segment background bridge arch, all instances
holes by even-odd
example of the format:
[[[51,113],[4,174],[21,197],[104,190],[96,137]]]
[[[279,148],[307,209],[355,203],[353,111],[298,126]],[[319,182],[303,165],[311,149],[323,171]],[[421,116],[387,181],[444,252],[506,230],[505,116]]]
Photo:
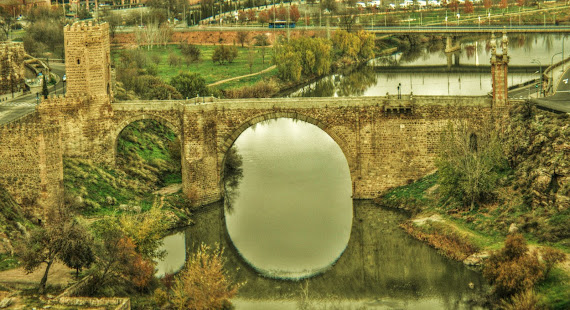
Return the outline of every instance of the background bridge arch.
[[[112,162],[114,163],[116,159],[117,154],[117,150],[118,140],[121,133],[127,126],[138,121],[150,120],[154,120],[159,122],[167,127],[174,132],[174,133],[181,141],[181,135],[182,131],[180,127],[175,125],[176,123],[161,116],[149,113],[143,113],[132,116],[130,116],[124,119],[120,120],[114,130],[112,131],[110,136],[113,153],[112,154]]]
[[[315,118],[296,112],[278,111],[255,116],[250,118],[234,129],[227,135],[223,138],[223,142],[218,150],[219,154],[218,160],[222,165],[220,171],[220,187],[223,191],[223,168],[225,164],[225,159],[229,150],[242,133],[249,128],[261,122],[274,119],[283,118],[287,118],[306,122],[316,126],[326,133],[339,147],[343,153],[349,168],[351,180],[354,180],[355,161],[350,151],[349,143],[344,138],[337,134],[333,128],[326,123]]]

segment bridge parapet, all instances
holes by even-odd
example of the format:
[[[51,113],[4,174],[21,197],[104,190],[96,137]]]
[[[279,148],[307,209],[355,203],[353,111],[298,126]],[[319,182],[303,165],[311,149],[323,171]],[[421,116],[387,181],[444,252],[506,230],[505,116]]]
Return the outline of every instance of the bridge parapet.
[[[346,97],[329,98],[325,97],[268,98],[232,99],[216,99],[209,103],[195,103],[191,100],[145,101],[146,100],[134,101],[126,101],[112,104],[113,110],[118,111],[151,111],[178,110],[183,109],[188,112],[223,110],[227,109],[230,110],[286,108],[297,109],[331,108],[340,107],[360,107],[383,106],[389,107],[408,106],[470,106],[491,107],[491,101],[489,96],[418,96],[402,95],[402,99],[398,99],[396,95],[390,95],[388,96]]]

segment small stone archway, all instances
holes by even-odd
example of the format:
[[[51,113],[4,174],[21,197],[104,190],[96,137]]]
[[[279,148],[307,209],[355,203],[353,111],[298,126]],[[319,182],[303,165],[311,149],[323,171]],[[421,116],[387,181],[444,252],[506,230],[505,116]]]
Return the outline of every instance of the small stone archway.
[[[353,184],[351,191],[354,196],[355,163],[355,161],[349,150],[348,142],[343,138],[335,133],[327,124],[314,118],[295,112],[273,112],[253,117],[244,122],[223,139],[223,141],[218,150],[218,162],[222,164],[219,168],[219,187],[222,193],[224,192],[223,175],[226,157],[229,150],[240,135],[247,129],[261,122],[274,119],[283,118],[288,118],[303,121],[318,127],[333,139],[339,147],[343,153],[348,165],[351,179]]]
[[[159,122],[163,124],[171,130],[172,130],[182,143],[182,138],[181,134],[182,132],[181,128],[172,124],[172,122],[160,116],[152,114],[143,113],[135,116],[130,117],[119,122],[114,131],[110,134],[112,149],[112,157],[111,161],[114,166],[117,154],[117,147],[118,139],[122,131],[129,125],[138,121],[147,120],[154,120]],[[182,153],[180,158],[184,158],[182,155]],[[181,146],[181,152],[183,148]]]

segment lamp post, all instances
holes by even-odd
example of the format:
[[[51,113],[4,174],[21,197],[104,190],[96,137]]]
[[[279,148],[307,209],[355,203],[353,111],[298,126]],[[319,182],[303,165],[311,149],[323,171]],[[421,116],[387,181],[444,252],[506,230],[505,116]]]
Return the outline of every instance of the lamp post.
[[[551,89],[552,89],[554,85],[553,74],[554,69],[553,68],[553,58],[557,55],[559,55],[563,53],[561,52],[557,52],[559,53],[555,53],[551,58],[551,77],[550,82],[552,86]],[[563,58],[562,61],[564,60]]]
[[[397,87],[398,95],[398,99],[401,99],[401,83],[399,83]]]
[[[458,13],[456,14],[457,20],[457,26],[459,26],[460,13]]]
[[[65,97],[66,89],[66,74],[64,74],[62,78],[63,86],[63,94]]]
[[[539,64],[540,72],[539,70],[540,77],[539,88],[541,92],[542,90],[542,79],[543,81],[542,74],[542,67],[541,63],[538,59],[534,59],[530,62],[533,63]],[[538,88],[537,91],[537,97],[541,96],[540,95]]]

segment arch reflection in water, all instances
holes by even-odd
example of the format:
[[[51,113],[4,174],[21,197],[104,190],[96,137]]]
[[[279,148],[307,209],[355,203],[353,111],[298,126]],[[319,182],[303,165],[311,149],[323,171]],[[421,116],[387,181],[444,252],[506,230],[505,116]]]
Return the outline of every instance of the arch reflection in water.
[[[238,297],[233,301],[237,309],[298,309],[300,304],[309,304],[311,309],[482,309],[474,305],[473,301],[484,295],[488,287],[480,274],[467,268],[461,263],[448,260],[426,245],[408,236],[397,225],[407,217],[400,212],[382,208],[369,201],[354,200],[354,216],[351,235],[346,249],[338,261],[324,273],[301,281],[293,281],[263,277],[243,260],[233,246],[225,227],[224,208],[222,203],[213,204],[195,213],[195,225],[186,229],[187,258],[196,251],[202,242],[211,245],[218,243],[225,248],[226,268],[236,282],[247,282],[239,291]]]
[[[230,195],[232,201],[226,209],[226,227],[233,243],[245,260],[264,275],[282,278],[302,278],[321,272],[337,260],[344,250],[349,240],[352,218],[351,181],[347,162],[342,151],[335,141],[315,125],[291,119],[280,118],[263,122],[244,131],[234,143],[243,161],[243,177]]]

